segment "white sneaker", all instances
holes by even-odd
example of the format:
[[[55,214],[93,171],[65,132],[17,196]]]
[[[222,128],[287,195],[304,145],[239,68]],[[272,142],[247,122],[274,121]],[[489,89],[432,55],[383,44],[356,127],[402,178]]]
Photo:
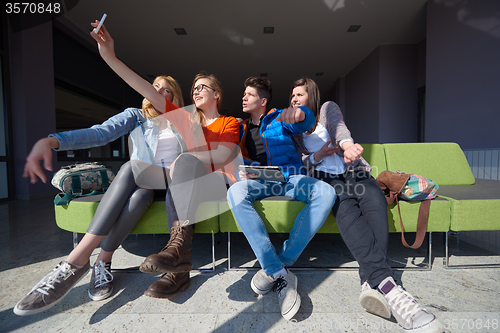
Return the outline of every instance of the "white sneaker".
[[[278,292],[279,302],[282,316],[287,320],[289,320],[293,318],[300,308],[301,300],[300,296],[297,291],[297,287],[298,281],[296,276],[291,272],[287,270],[288,274],[285,274],[277,276],[274,282],[273,291]]]
[[[424,308],[407,292],[400,286],[396,285],[392,277],[388,277],[379,284],[378,288],[389,304],[391,308],[392,314],[396,319],[400,327],[407,332],[421,332],[438,333],[445,332],[443,324],[431,313]]]
[[[366,311],[379,316],[386,318],[391,318],[391,309],[387,301],[381,293],[377,290],[371,288],[367,281],[365,281],[362,286],[362,291],[360,295],[360,302],[362,306]]]
[[[261,269],[253,276],[253,277],[251,281],[251,287],[253,291],[257,294],[262,295],[267,293],[273,288],[274,282],[274,278],[271,276],[267,276],[265,272]]]

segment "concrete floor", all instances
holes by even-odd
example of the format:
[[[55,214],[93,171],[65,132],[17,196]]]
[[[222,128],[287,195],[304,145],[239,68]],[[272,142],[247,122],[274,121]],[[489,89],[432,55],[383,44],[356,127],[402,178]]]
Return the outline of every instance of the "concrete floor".
[[[158,276],[137,272],[114,272],[115,291],[109,299],[95,302],[88,299],[87,290],[90,274],[83,278],[58,305],[41,314],[20,318],[12,312],[14,305],[73,248],[71,233],[59,229],[54,223],[52,196],[35,200],[0,203],[0,276],[3,286],[0,296],[0,332],[57,332],[61,331],[120,332],[287,332],[393,332],[398,330],[394,319],[388,320],[366,313],[358,302],[360,287],[355,263],[338,235],[316,235],[295,266],[309,267],[340,266],[352,269],[331,271],[319,270],[297,271],[302,305],[293,322],[286,322],[280,315],[276,293],[257,297],[248,285],[255,271],[227,271],[227,234],[215,234],[216,268],[214,273],[191,272],[191,288],[171,300],[150,298],[142,295],[148,286],[156,280]],[[500,332],[500,270],[496,268],[466,269],[445,269],[443,265],[444,249],[444,235],[439,233],[432,236],[432,270],[395,270],[396,278],[420,303],[439,317],[451,332]],[[124,268],[138,266],[144,257],[161,249],[169,236],[131,235],[116,252],[112,268]],[[390,248],[391,264],[395,267],[420,267],[429,259],[425,246],[418,250],[408,250],[402,247],[399,235],[393,235]],[[453,254],[451,264],[478,263],[482,262],[500,264],[500,255],[482,251],[465,243],[452,239]],[[231,265],[258,266],[245,238],[238,234],[231,234]],[[209,268],[211,263],[211,235],[195,234],[193,257],[195,267]],[[273,241],[278,247],[284,240],[285,235],[273,235]]]

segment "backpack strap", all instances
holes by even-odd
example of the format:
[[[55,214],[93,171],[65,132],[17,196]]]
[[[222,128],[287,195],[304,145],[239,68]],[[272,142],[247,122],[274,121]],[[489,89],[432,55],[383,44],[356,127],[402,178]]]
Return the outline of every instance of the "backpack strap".
[[[396,202],[398,207],[398,211],[400,219],[401,230],[402,236],[402,242],[404,246],[409,248],[416,249],[420,247],[425,237],[427,224],[427,219],[431,201],[430,199],[425,200],[421,202],[419,210],[417,224],[416,237],[414,243],[410,246],[406,241],[404,235],[404,228],[401,216],[398,198],[396,197]]]
[[[59,206],[62,205],[66,205],[73,199],[77,197],[82,197],[96,195],[105,193],[103,191],[99,191],[95,190],[87,194],[83,194],[65,193],[61,193],[57,194],[54,200],[54,204]]]

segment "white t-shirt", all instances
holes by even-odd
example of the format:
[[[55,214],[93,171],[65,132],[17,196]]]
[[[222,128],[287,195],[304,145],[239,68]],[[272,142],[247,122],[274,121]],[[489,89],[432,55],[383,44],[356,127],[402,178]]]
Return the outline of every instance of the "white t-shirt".
[[[304,133],[304,143],[308,151],[313,152],[319,151],[330,138],[329,134],[326,128],[318,122],[314,132],[310,134]],[[346,170],[345,163],[343,159],[335,153],[331,156],[327,156],[321,160],[319,165],[316,165],[315,169],[321,171],[333,174],[343,174]],[[314,155],[313,153],[310,158],[312,159]],[[329,148],[333,145],[330,143]],[[313,161],[315,163],[319,162]]]
[[[171,164],[178,156],[180,152],[180,146],[178,140],[176,136],[173,132],[169,126],[167,128],[159,131],[159,138],[156,153],[154,159],[154,164],[168,168]],[[163,165],[161,164],[163,160]]]

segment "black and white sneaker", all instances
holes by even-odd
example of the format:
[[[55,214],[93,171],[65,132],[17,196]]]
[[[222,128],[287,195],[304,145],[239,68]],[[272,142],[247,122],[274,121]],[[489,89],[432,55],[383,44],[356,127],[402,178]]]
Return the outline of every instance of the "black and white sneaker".
[[[390,305],[392,314],[395,318],[402,329],[406,332],[419,332],[438,333],[445,332],[444,325],[431,313],[424,308],[407,292],[400,286],[395,283],[392,277],[388,277],[379,284],[378,288]]]
[[[91,299],[95,301],[102,300],[109,297],[113,291],[113,287],[112,280],[113,282],[113,277],[111,273],[111,263],[105,263],[101,260],[95,263],[92,269],[92,273],[91,280],[89,285],[88,294]]]

